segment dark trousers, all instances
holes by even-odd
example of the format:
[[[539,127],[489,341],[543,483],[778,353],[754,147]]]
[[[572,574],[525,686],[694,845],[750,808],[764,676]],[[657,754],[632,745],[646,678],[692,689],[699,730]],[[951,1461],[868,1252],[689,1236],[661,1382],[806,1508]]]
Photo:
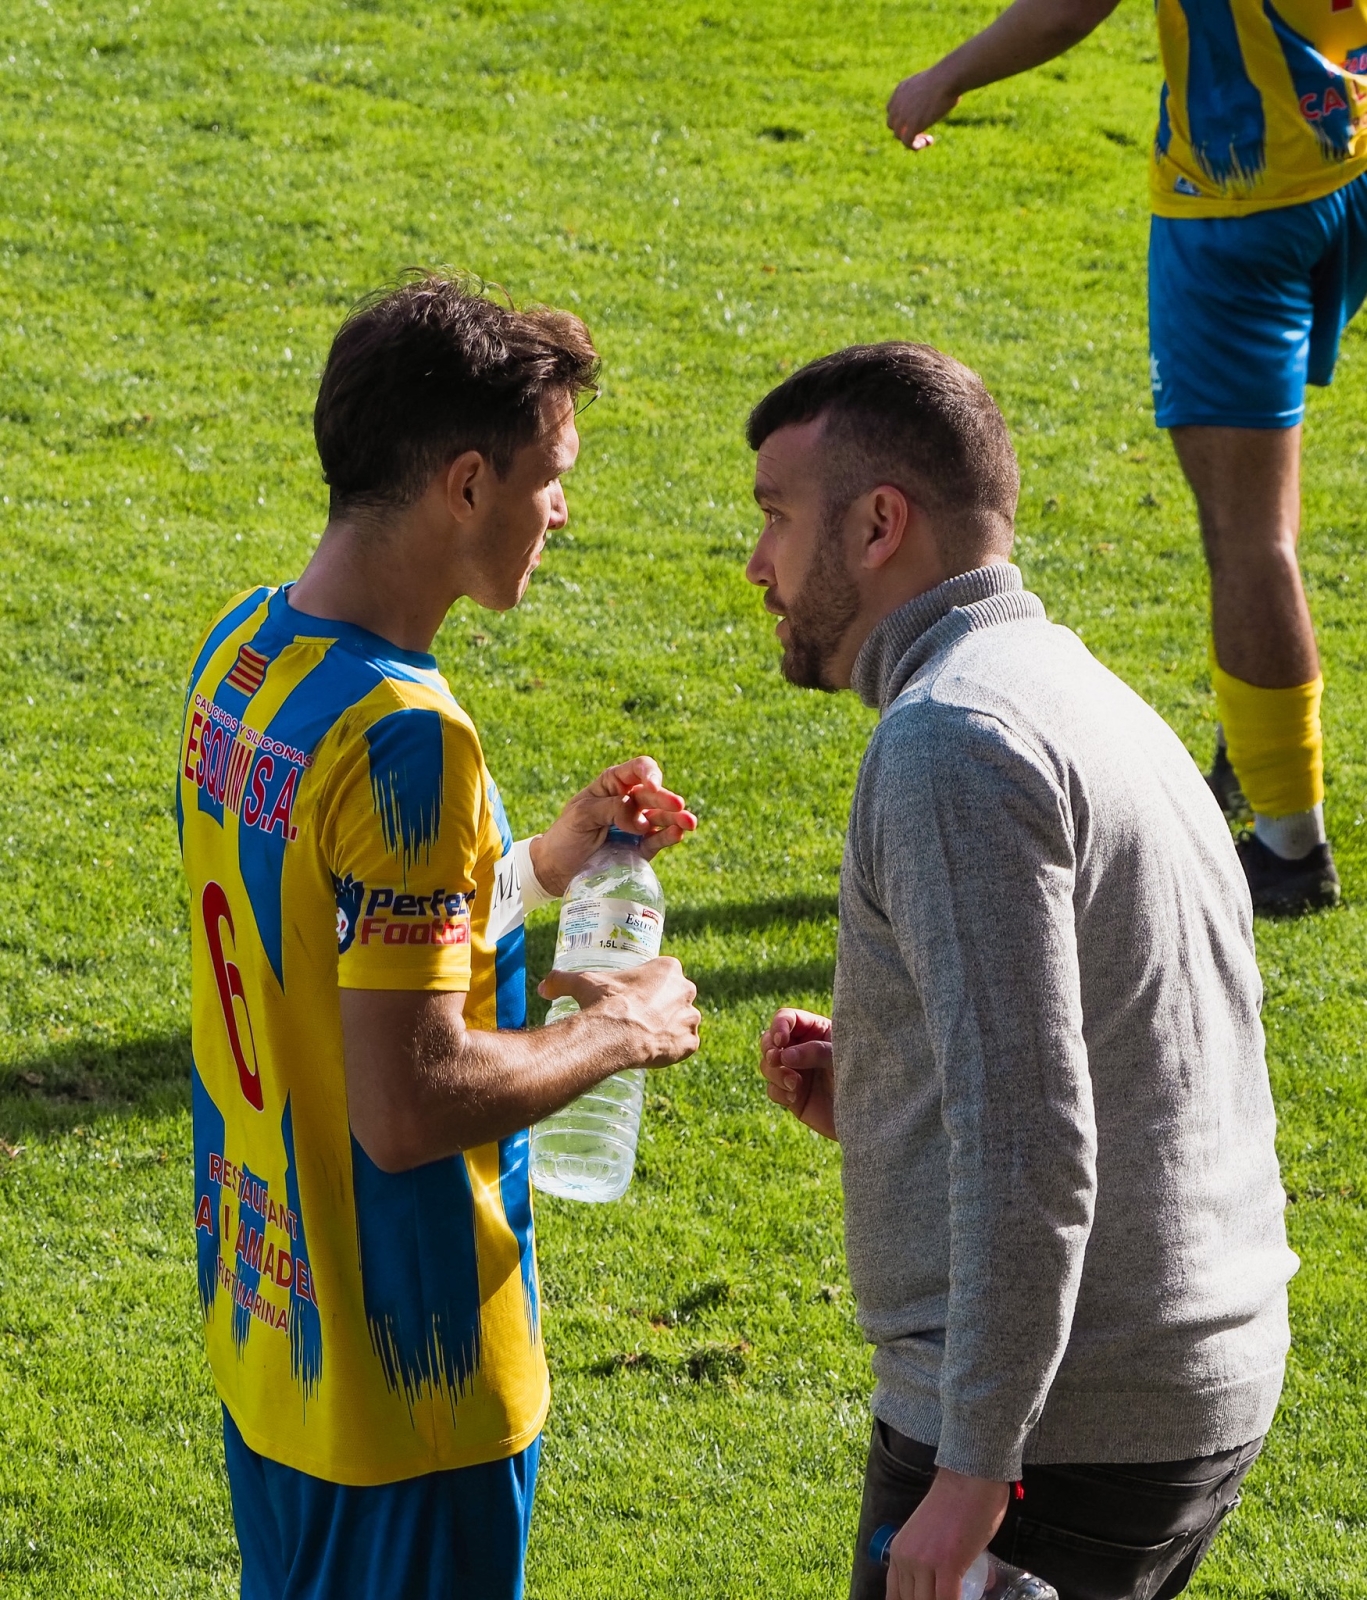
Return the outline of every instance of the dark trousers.
[[[996,1556],[1051,1582],[1062,1600],[1168,1600],[1182,1592],[1209,1548],[1223,1519],[1238,1501],[1240,1485],[1261,1449],[1261,1438],[1236,1449],[1188,1461],[1115,1465],[1026,1465],[1023,1472],[1024,1499],[1013,1498],[990,1549]],[[935,1474],[935,1450],[875,1420],[868,1458],[850,1594],[852,1600],[886,1600],[886,1570],[868,1558],[869,1538],[882,1524],[904,1524],[928,1491]]]

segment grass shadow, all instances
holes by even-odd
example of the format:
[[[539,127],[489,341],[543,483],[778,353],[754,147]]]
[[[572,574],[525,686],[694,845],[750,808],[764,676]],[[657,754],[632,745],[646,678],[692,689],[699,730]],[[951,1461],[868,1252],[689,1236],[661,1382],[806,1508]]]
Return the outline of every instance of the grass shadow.
[[[189,1104],[190,1043],[188,1033],[180,1032],[106,1045],[84,1042],[64,1045],[32,1055],[0,1071],[0,1140],[13,1144],[25,1139],[63,1133],[97,1116],[118,1115],[132,1116],[185,1107]]]
[[[700,906],[687,906],[669,910],[666,919],[667,933],[680,936],[710,932],[725,933],[753,932],[779,923],[796,923],[827,920],[837,915],[838,896],[829,894],[787,897],[755,902],[732,902]]]
[[[770,966],[723,968],[688,967],[688,975],[697,985],[700,1001],[709,1006],[718,1007],[762,997],[772,997],[784,1002],[794,997],[813,994],[829,994],[833,986],[834,959],[826,959],[800,963],[776,963]]]

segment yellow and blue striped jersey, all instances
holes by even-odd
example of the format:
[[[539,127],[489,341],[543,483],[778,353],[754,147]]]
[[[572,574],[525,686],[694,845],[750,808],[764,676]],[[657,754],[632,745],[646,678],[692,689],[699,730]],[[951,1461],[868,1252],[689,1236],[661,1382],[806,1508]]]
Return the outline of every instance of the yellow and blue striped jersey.
[[[268,1458],[338,1484],[378,1484],[516,1454],[538,1434],[548,1405],[548,1380],[540,1337],[526,1132],[397,1175],[380,1171],[352,1137],[347,1115],[339,989],[466,990],[465,1019],[475,1029],[525,1025],[524,942],[510,831],[475,730],[429,656],[403,651],[357,627],[293,611],[286,590],[262,588],[234,599],[210,627],[191,670],[180,748],[176,809],[191,903],[193,1121],[199,1292],[213,1373],[223,1400],[249,1446]]]
[[[1155,0],[1165,80],[1150,168],[1152,209],[1166,217],[1229,216],[1313,200],[1330,193],[1367,169],[1367,56],[1367,0]]]

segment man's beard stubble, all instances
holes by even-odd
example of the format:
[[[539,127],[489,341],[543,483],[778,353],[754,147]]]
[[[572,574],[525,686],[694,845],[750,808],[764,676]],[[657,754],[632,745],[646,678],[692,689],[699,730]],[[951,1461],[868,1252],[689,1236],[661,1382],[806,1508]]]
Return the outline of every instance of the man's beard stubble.
[[[833,692],[836,686],[828,681],[825,670],[859,612],[860,602],[859,590],[845,568],[842,536],[846,507],[828,514],[813,561],[796,596],[785,611],[789,634],[781,665],[783,676],[793,685]]]

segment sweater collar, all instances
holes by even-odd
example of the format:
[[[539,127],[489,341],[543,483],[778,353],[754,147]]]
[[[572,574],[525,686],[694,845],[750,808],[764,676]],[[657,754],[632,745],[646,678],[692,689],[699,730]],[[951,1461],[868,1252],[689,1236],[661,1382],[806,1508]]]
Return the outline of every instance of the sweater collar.
[[[861,647],[852,670],[851,685],[866,705],[885,711],[917,670],[951,638],[981,626],[1013,620],[1044,619],[1045,611],[1038,598],[1024,589],[1021,572],[1014,564],[992,563],[954,577],[916,597],[882,620]]]

